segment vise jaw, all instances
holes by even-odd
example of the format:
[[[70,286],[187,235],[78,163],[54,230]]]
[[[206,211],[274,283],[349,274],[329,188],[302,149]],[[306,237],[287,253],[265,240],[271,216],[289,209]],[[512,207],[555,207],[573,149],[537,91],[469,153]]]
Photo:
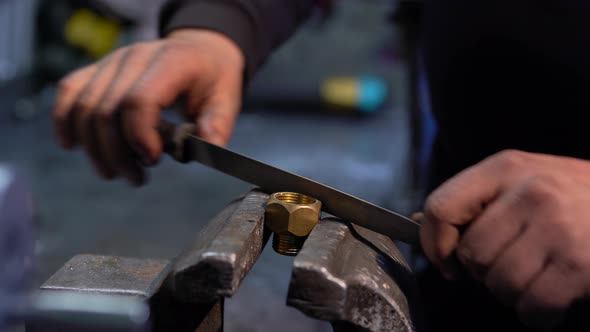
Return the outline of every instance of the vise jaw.
[[[73,292],[93,295],[128,296],[140,298],[150,307],[150,329],[155,332],[166,331],[223,331],[223,304],[225,298],[233,296],[265,247],[270,234],[264,223],[265,206],[269,196],[255,189],[233,201],[199,232],[191,246],[171,261],[83,255],[74,257],[41,287],[40,292]],[[313,230],[294,261],[290,286],[286,303],[313,318],[330,322],[336,332],[347,331],[380,331],[415,332],[414,318],[416,294],[411,270],[390,238],[335,218],[326,218]],[[27,324],[27,332],[58,332],[73,331],[69,328],[31,322]],[[87,328],[76,331],[91,331]]]

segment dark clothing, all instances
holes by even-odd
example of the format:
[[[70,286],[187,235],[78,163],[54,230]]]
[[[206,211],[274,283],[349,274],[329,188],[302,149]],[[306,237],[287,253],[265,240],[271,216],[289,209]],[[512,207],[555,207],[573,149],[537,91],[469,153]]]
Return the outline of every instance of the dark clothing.
[[[436,186],[458,172],[501,150],[508,148],[589,159],[590,144],[586,141],[590,114],[590,2],[583,0],[425,0],[422,30],[422,47],[429,84],[432,109],[439,128],[433,153],[432,186]],[[196,0],[192,1],[173,1],[163,13],[162,32],[181,27],[205,27],[225,33],[237,42],[246,56],[249,76],[253,74],[269,55],[272,49],[289,37],[313,6],[313,0]],[[490,331],[507,330],[511,326],[522,331],[513,311],[503,307],[493,299],[481,285],[464,281],[456,284],[444,282],[436,272],[429,270],[419,278],[425,298],[426,319],[434,331]]]
[[[187,27],[208,29],[223,33],[235,41],[245,54],[247,63],[247,78],[251,77],[266,60],[273,50],[290,37],[296,29],[308,16],[315,0],[194,0],[174,0],[168,2],[162,11],[160,29],[162,35],[175,29]]]
[[[550,1],[546,0],[425,0],[423,41],[427,73],[429,77],[433,112],[439,127],[439,133],[435,142],[432,185],[436,185],[465,168],[498,151],[509,148],[584,158],[590,157],[590,145],[586,141],[586,127],[590,119],[590,37],[590,2],[579,0]],[[248,78],[262,65],[272,51],[290,36],[311,11],[315,0],[171,0],[163,11],[161,28],[162,34],[181,27],[199,27],[219,31],[229,36],[241,47],[247,59]]]
[[[586,140],[590,115],[590,97],[590,39],[587,34],[590,29],[590,2],[582,0],[520,0],[516,1],[496,0],[427,0],[424,16],[424,50],[431,91],[432,104],[439,130],[434,151],[435,171],[434,185],[465,168],[498,151],[509,148],[542,153],[572,156],[586,159],[590,158],[590,145]]]

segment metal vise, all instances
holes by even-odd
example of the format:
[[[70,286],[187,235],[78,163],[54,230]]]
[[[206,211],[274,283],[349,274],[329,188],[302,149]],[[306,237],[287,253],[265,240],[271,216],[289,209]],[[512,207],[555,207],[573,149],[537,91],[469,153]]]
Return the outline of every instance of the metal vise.
[[[65,292],[138,297],[150,305],[151,331],[223,331],[223,310],[224,298],[234,295],[244,278],[254,265],[265,246],[270,234],[264,224],[265,206],[269,196],[262,192],[253,190],[232,202],[199,233],[193,245],[172,261],[150,260],[84,255],[74,257],[41,287],[41,292]],[[334,218],[325,218],[312,232],[294,261],[287,303],[313,318],[331,322],[335,331],[381,331],[410,332],[416,330],[413,318],[417,299],[411,271],[391,239],[368,230]],[[64,327],[29,323],[27,332],[52,332],[73,331]]]

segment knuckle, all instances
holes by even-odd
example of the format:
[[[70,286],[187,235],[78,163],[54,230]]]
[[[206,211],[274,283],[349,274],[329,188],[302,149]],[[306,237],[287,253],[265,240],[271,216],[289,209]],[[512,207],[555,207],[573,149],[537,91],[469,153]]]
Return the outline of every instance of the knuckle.
[[[139,52],[141,52],[145,50],[148,43],[146,42],[139,42],[131,45],[124,49],[124,52],[128,52],[130,54],[135,54]]]
[[[580,255],[574,254],[570,254],[555,262],[558,269],[563,273],[569,275],[573,273],[577,273],[588,270],[588,259],[587,259]]]
[[[590,257],[587,253],[587,237],[575,227],[562,226],[551,235],[560,238],[555,244],[552,252],[551,261],[560,272],[565,275],[577,275],[581,273],[586,276],[590,271]]]
[[[446,201],[442,197],[444,196],[437,191],[428,197],[425,204],[425,212],[428,217],[428,220],[438,223],[444,223],[444,221],[448,219],[448,210]]]
[[[518,150],[508,149],[497,153],[489,158],[489,162],[498,167],[504,169],[512,169],[521,166],[524,161],[526,157],[526,153]]]
[[[536,176],[525,182],[523,195],[526,203],[533,207],[541,207],[550,210],[560,204],[561,202],[557,193],[557,181],[553,177],[547,176]]]
[[[121,49],[121,54],[126,54],[130,57],[152,51],[154,42],[137,42],[135,43],[130,45],[126,47]]]
[[[547,246],[549,246],[555,251],[556,262],[561,263],[565,266],[577,267],[573,270],[581,270],[582,266],[576,266],[581,264],[583,260],[577,260],[580,258],[577,251],[581,248],[580,244],[587,243],[587,238],[579,233],[575,220],[573,222],[566,216],[559,215],[559,213],[549,213],[537,220],[539,230],[546,235]]]

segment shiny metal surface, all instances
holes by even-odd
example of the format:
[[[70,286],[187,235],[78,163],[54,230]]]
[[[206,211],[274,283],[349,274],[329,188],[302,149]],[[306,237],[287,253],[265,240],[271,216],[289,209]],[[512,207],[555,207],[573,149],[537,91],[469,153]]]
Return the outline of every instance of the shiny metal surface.
[[[143,332],[151,330],[149,319],[153,312],[148,303],[155,296],[171,268],[167,260],[146,260],[130,258],[92,255],[77,255],[71,259],[46,282],[32,299],[30,308],[26,315],[26,332],[56,332],[75,331],[118,332]]]
[[[161,121],[160,128],[165,144],[165,150],[176,159],[182,162],[195,161],[224,173],[260,187],[261,189],[270,193],[288,191],[295,192],[314,197],[323,202],[323,210],[330,214],[350,221],[354,223],[390,237],[411,244],[419,244],[419,238],[418,233],[419,225],[411,219],[330,187],[250,158],[216,145],[207,142],[192,134],[194,130],[193,125],[181,125],[177,127],[168,122]]]
[[[284,192],[273,193],[266,204],[265,221],[266,226],[273,232],[273,249],[279,254],[292,256],[297,254],[301,248],[306,238],[319,222],[321,215],[321,202],[313,197],[302,195],[298,193]]]
[[[171,331],[186,332],[222,332],[224,298],[216,298],[197,304],[178,301],[172,291],[166,287],[166,281],[171,271],[172,263],[167,260],[143,259],[109,256],[88,255],[79,255],[74,257],[41,286],[40,290],[31,298],[30,305],[23,314],[27,332],[167,332]]]
[[[58,332],[73,331],[96,332],[150,332],[149,322],[150,310],[146,302],[141,297],[118,294],[100,294],[87,292],[69,291],[42,291],[31,299],[31,304],[26,314],[27,332]]]

